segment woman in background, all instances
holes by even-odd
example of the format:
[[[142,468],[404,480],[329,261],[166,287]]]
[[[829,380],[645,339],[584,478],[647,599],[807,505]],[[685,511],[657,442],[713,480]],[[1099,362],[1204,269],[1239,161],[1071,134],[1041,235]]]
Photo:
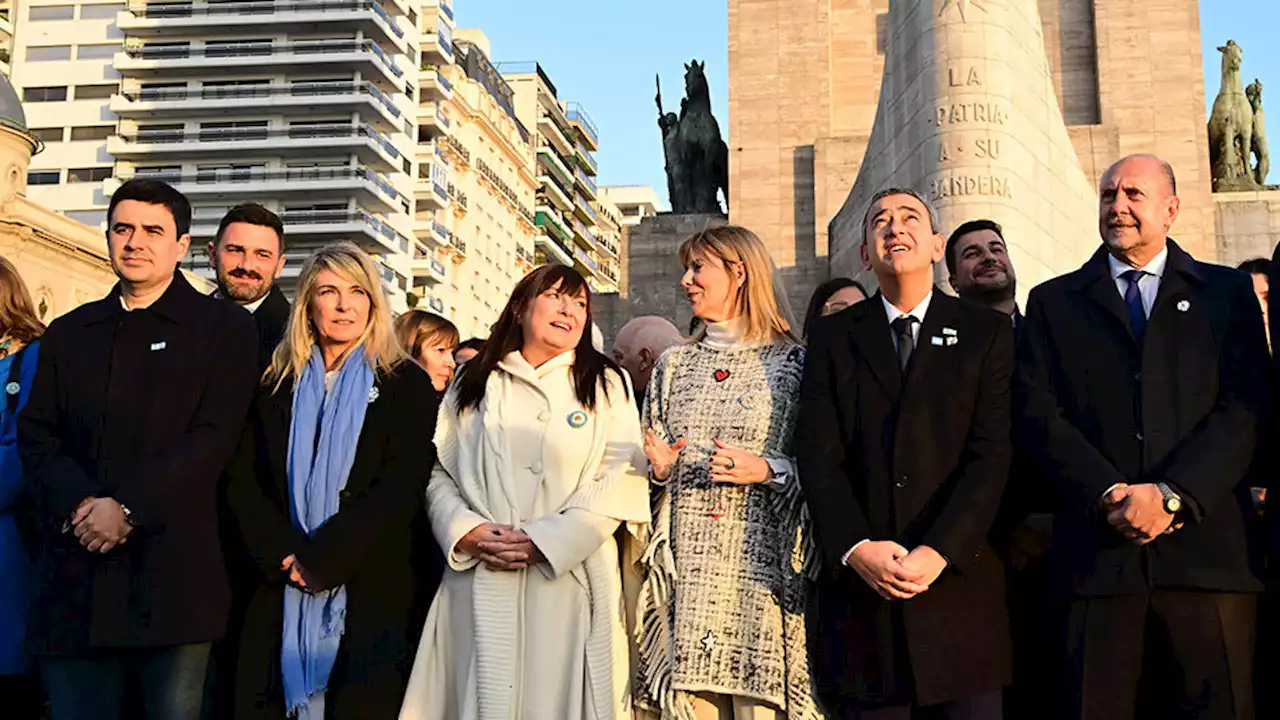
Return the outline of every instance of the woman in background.
[[[31,556],[19,530],[19,517],[24,496],[24,475],[17,448],[17,417],[27,400],[35,373],[40,336],[46,328],[37,316],[30,296],[15,267],[5,257],[0,257],[0,384],[5,390],[0,395],[0,700],[4,707],[4,716],[16,720],[33,720],[39,716],[40,704],[39,684],[30,676],[31,662],[24,648],[27,615],[32,593]]]
[[[394,718],[400,707],[419,628],[413,622],[415,595],[420,589],[412,528],[429,468],[436,459],[430,439],[439,398],[425,372],[405,355],[395,337],[388,303],[371,258],[351,243],[338,243],[315,251],[302,270],[289,326],[266,374],[229,475],[228,500],[249,552],[262,571],[262,582],[251,599],[243,629],[235,686],[237,719],[372,720]]]
[[[457,367],[453,353],[458,349],[460,336],[456,326],[447,319],[426,311],[413,309],[398,317],[395,322],[396,336],[402,347],[428,374],[436,391],[442,393],[447,389]]]
[[[449,564],[428,617],[401,716],[402,720],[612,720],[630,712],[629,657],[622,606],[619,548],[614,536],[620,526],[639,534],[650,519],[647,482],[635,464],[642,454],[639,425],[627,374],[591,345],[591,296],[584,277],[569,266],[549,265],[536,269],[518,283],[479,356],[465,364],[445,399],[436,436],[440,455],[426,496],[432,526]]]
[[[818,318],[834,314],[862,301],[869,297],[867,291],[858,281],[843,277],[836,277],[818,286],[812,295],[805,318],[803,329],[806,341],[813,324]]]
[[[806,570],[814,566],[802,528],[808,523],[792,456],[792,442],[805,352],[795,337],[775,268],[761,239],[743,227],[725,226],[698,232],[679,246],[679,258],[686,272],[681,283],[702,326],[693,342],[669,349],[655,366],[642,415],[651,474],[656,489],[652,538],[645,554],[645,578],[639,601],[641,614],[639,696],[642,706],[679,720],[807,720],[818,716],[812,698],[805,632]]]

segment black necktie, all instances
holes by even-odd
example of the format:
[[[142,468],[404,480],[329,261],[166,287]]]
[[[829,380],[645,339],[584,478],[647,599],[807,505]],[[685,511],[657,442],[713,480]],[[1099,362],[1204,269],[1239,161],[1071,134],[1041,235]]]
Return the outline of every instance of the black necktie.
[[[1124,300],[1126,304],[1133,334],[1140,345],[1144,341],[1147,317],[1139,285],[1139,281],[1146,273],[1140,270],[1127,270],[1121,276],[1128,284],[1124,294]]]
[[[891,325],[897,339],[897,351],[901,369],[905,372],[914,348],[914,342],[913,329],[915,324],[919,322],[915,317],[908,315],[903,315],[894,320]]]

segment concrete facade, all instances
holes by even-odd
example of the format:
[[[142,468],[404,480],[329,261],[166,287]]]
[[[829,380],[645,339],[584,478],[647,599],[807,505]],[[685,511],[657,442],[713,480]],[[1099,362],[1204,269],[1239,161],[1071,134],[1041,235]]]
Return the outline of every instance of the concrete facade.
[[[1243,261],[1261,257],[1270,259],[1280,235],[1280,188],[1254,192],[1227,192],[1215,194],[1215,228],[1218,241],[1219,262],[1234,267]]]
[[[814,285],[827,277],[828,225],[849,195],[866,151],[878,104],[889,33],[888,0],[729,0],[729,63],[730,221],[750,227],[766,241],[786,279],[793,304],[802,307]],[[1217,260],[1207,145],[1198,2],[1194,0],[1039,0],[1046,58],[1068,132],[1085,175],[1094,186],[1109,163],[1131,152],[1154,152],[1170,161],[1178,174],[1183,213],[1173,232],[1187,249],[1203,259]],[[972,0],[970,12],[983,12]]]

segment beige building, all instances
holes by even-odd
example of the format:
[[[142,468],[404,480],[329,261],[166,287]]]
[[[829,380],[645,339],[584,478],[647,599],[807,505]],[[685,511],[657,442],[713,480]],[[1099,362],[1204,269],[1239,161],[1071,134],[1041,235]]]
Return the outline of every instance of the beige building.
[[[887,37],[888,0],[729,0],[729,118],[731,221],[751,228],[765,239],[789,283],[793,305],[803,307],[812,288],[827,276],[828,225],[849,195],[863,160],[879,100]],[[1170,161],[1177,171],[1183,212],[1173,232],[1186,249],[1202,259],[1215,260],[1223,255],[1214,234],[1214,206],[1209,175],[1198,2],[1190,0],[1139,3],[1128,0],[1038,0],[1047,59],[1069,136],[1086,177],[1095,184],[1109,163],[1130,152],[1155,152]]]
[[[514,285],[533,267],[535,174],[531,133],[515,118],[511,89],[489,61],[489,40],[479,30],[459,30],[454,37],[451,57],[424,41],[421,59],[415,231],[423,255],[414,260],[415,291],[426,301],[418,305],[452,319],[464,337],[485,337],[504,306]]]

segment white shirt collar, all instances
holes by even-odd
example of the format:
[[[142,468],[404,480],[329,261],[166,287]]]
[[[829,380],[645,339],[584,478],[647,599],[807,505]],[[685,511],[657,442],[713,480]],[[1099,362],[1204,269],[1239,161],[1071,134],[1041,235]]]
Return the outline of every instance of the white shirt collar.
[[[270,289],[267,294],[264,294],[261,298],[251,303],[240,306],[252,314],[258,310],[270,294]],[[215,292],[215,297],[222,299],[230,299],[219,290]]]
[[[1137,269],[1161,279],[1168,260],[1168,244],[1143,267]],[[1114,255],[1108,254],[1108,262],[1111,275],[1114,279],[1119,279],[1126,272],[1134,268],[1117,259]]]
[[[912,315],[918,322],[923,323],[934,292],[932,289],[927,296],[914,308],[908,312],[902,312],[896,307],[881,293],[882,302],[890,325],[898,318],[905,315]]]

